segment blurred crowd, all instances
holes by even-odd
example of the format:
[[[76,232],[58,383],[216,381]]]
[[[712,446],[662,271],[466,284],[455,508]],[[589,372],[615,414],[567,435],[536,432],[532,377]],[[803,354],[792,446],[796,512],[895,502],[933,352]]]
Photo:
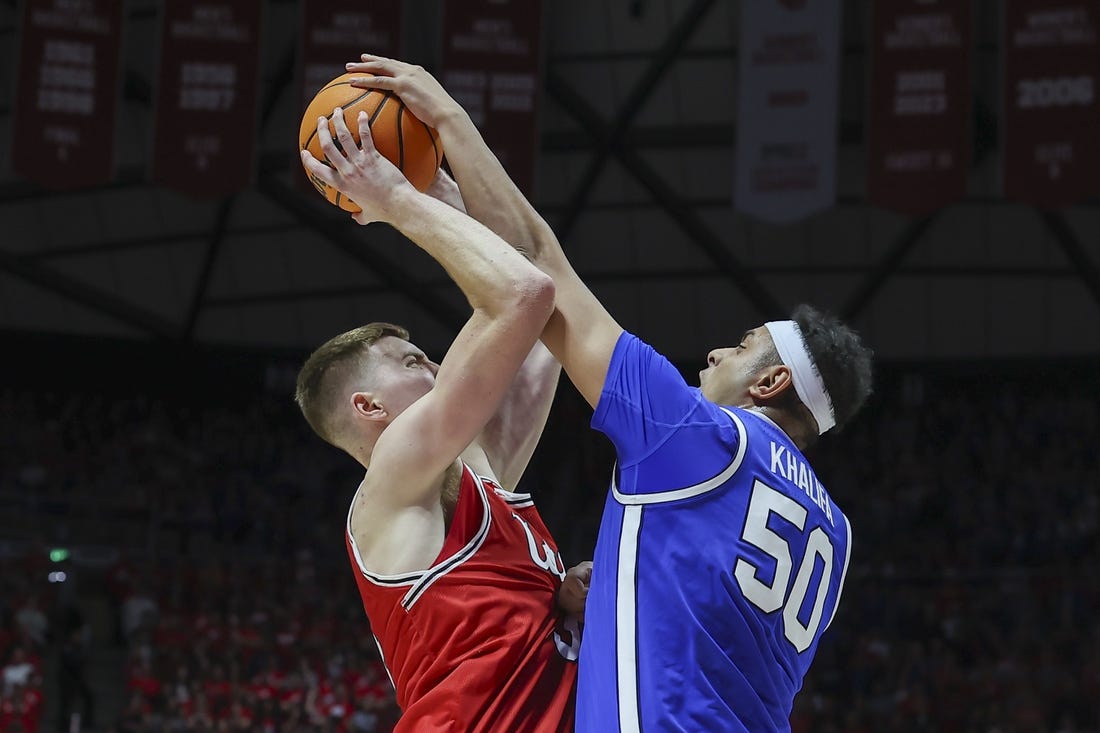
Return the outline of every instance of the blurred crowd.
[[[839,436],[828,436],[809,454],[819,476],[853,521],[853,553],[841,609],[826,635],[791,718],[795,732],[946,731],[985,733],[1100,731],[1100,542],[1100,378],[1096,369],[1077,368],[1051,383],[1039,369],[978,376],[930,372],[888,373],[864,415]],[[348,503],[358,480],[358,466],[311,435],[284,393],[207,406],[202,400],[10,391],[0,394],[0,425],[13,440],[0,445],[0,480],[7,508],[72,542],[114,542],[121,558],[108,575],[121,644],[127,649],[124,707],[115,724],[117,731],[389,731],[398,712],[356,591],[341,537]],[[564,388],[523,488],[533,493],[569,564],[590,558],[612,457],[605,439],[585,429],[589,413],[572,390]],[[15,588],[0,628],[6,703],[9,699],[8,669],[29,670],[11,689],[29,696],[41,674],[42,646],[35,646],[18,614],[29,588]]]
[[[375,733],[390,729],[398,714],[390,684],[351,583],[342,582],[349,571],[344,567],[320,567],[311,553],[304,550],[289,561],[269,560],[188,562],[181,559],[138,570],[122,563],[111,572],[112,596],[120,600],[118,619],[129,653],[126,673],[127,701],[116,727],[122,733],[152,731],[337,731],[341,733]]]
[[[42,600],[23,580],[33,574],[33,569],[24,558],[6,559],[0,560],[0,731],[33,733],[39,729],[44,701],[42,656],[48,642],[51,608],[43,604]]]
[[[794,713],[796,731],[936,731],[968,733],[1083,732],[1100,730],[1100,586],[1096,581],[1100,558],[1100,372],[1050,369],[1017,375],[961,377],[956,374],[900,379],[851,430],[815,450],[817,470],[852,519],[854,535],[852,564],[838,618],[825,637]],[[1053,383],[1046,378],[1057,371],[1063,379]]]

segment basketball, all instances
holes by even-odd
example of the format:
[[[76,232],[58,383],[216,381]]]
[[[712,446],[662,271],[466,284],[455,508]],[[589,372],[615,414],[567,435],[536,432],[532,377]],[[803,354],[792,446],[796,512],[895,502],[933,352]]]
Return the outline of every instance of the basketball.
[[[300,149],[307,149],[316,159],[329,165],[317,139],[317,120],[321,115],[329,119],[329,129],[335,143],[335,128],[331,120],[334,108],[342,107],[346,125],[358,144],[358,112],[367,112],[373,141],[378,151],[402,171],[416,189],[423,191],[430,185],[442,161],[443,151],[437,132],[412,114],[396,95],[389,91],[363,89],[351,86],[352,79],[370,75],[358,73],[342,75],[332,80],[317,93],[304,112],[300,129]],[[362,209],[340,192],[309,173],[308,168],[306,172],[315,188],[330,202],[349,212],[357,213]]]

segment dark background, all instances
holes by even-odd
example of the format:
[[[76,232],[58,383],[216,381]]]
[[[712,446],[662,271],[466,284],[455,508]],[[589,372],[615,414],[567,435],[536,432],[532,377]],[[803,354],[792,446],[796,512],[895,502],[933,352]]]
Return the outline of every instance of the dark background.
[[[553,1],[544,14],[544,68],[534,203],[554,226],[577,269],[619,320],[675,360],[692,380],[708,351],[774,314],[745,293],[739,275],[749,272],[783,310],[806,300],[849,318],[878,352],[876,395],[848,431],[823,440],[810,456],[823,482],[852,519],[855,544],[843,602],[795,705],[796,731],[1100,731],[1097,522],[1100,518],[1100,219],[1095,198],[1048,213],[1005,200],[1000,193],[1000,2],[975,1],[968,189],[965,198],[926,217],[907,217],[866,204],[866,107],[869,70],[868,2],[843,3],[836,206],[789,226],[770,225],[733,213],[732,198],[736,105],[738,3],[677,1]],[[449,316],[424,304],[427,291],[461,314],[464,301],[435,264],[384,226],[362,228],[293,183],[299,96],[286,71],[294,69],[299,2],[266,1],[254,185],[223,200],[190,199],[148,183],[159,14],[157,3],[126,2],[113,182],[59,195],[22,180],[10,169],[20,4],[0,1],[0,667],[18,666],[18,647],[33,655],[41,680],[0,693],[5,725],[64,727],[86,681],[96,702],[94,728],[199,730],[195,701],[204,695],[227,727],[332,730],[348,716],[333,712],[349,694],[368,702],[348,730],[384,729],[391,713],[340,535],[358,466],[308,433],[290,398],[295,370],[310,349],[335,333],[373,319],[404,323],[433,359],[441,357],[452,334]],[[589,410],[564,382],[547,431],[525,479],[569,564],[590,557],[611,460],[608,444],[586,428]],[[432,68],[438,53],[438,2],[406,3],[404,42],[411,58]],[[41,639],[27,638],[23,622],[39,605],[50,629]],[[737,268],[716,266],[714,251],[732,256]],[[68,548],[72,558],[51,564],[55,547]]]

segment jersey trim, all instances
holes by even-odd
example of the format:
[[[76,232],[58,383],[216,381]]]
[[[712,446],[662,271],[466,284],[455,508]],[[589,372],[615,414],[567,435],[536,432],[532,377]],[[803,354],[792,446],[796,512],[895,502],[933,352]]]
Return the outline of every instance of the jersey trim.
[[[747,447],[747,434],[744,425],[738,416],[728,409],[721,408],[732,419],[739,435],[737,451],[729,465],[719,474],[703,482],[683,488],[643,494],[624,494],[618,491],[616,473],[612,475],[612,492],[616,501],[626,506],[632,506],[665,503],[695,497],[713,490],[725,484],[741,466]]]
[[[372,573],[366,569],[350,526],[351,517],[355,504],[354,496],[348,514],[346,525],[346,534],[358,567],[362,575],[376,585],[392,587],[412,584],[421,577],[424,571],[419,571],[394,575],[384,575]]]
[[[531,494],[510,492],[506,490],[498,488],[494,488],[495,493],[503,499],[508,506],[517,507],[525,507],[534,505],[534,501]]]
[[[402,600],[401,604],[406,611],[414,604],[433,583],[474,555],[484,542],[488,534],[491,523],[491,513],[485,487],[480,477],[463,464],[463,469],[469,472],[475,481],[483,506],[483,516],[481,526],[473,538],[460,550],[445,561],[426,571],[418,582],[414,584]]]
[[[840,603],[850,559],[852,538],[852,529],[847,515],[842,515],[844,519],[847,537],[845,559],[837,594],[833,609],[829,619],[824,628],[828,629],[832,622]]]
[[[370,572],[366,569],[351,531],[350,522],[354,501],[349,509],[346,532],[361,574],[373,584],[386,587],[411,586],[401,602],[402,607],[407,611],[431,584],[461,564],[475,553],[485,541],[491,524],[491,512],[485,487],[481,479],[467,464],[463,463],[463,471],[468,472],[474,480],[483,510],[482,522],[474,537],[461,549],[445,560],[425,570],[395,575],[383,575]]]
[[[619,729],[625,731],[640,731],[640,716],[638,696],[637,659],[637,566],[638,544],[643,510],[643,506],[626,506],[624,510],[619,542],[618,567],[616,586],[616,652],[617,692]]]
[[[379,654],[379,657],[382,663],[392,687],[393,687],[396,692],[396,685],[387,663],[385,655],[382,649],[380,641],[376,635],[372,632],[371,636],[375,643]]]

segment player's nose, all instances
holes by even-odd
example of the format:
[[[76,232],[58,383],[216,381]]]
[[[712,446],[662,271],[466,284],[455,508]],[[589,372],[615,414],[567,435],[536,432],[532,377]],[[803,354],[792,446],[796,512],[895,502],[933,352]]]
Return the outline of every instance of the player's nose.
[[[721,362],[722,358],[722,350],[716,349],[709,352],[707,359],[708,365],[713,366],[717,366]]]

